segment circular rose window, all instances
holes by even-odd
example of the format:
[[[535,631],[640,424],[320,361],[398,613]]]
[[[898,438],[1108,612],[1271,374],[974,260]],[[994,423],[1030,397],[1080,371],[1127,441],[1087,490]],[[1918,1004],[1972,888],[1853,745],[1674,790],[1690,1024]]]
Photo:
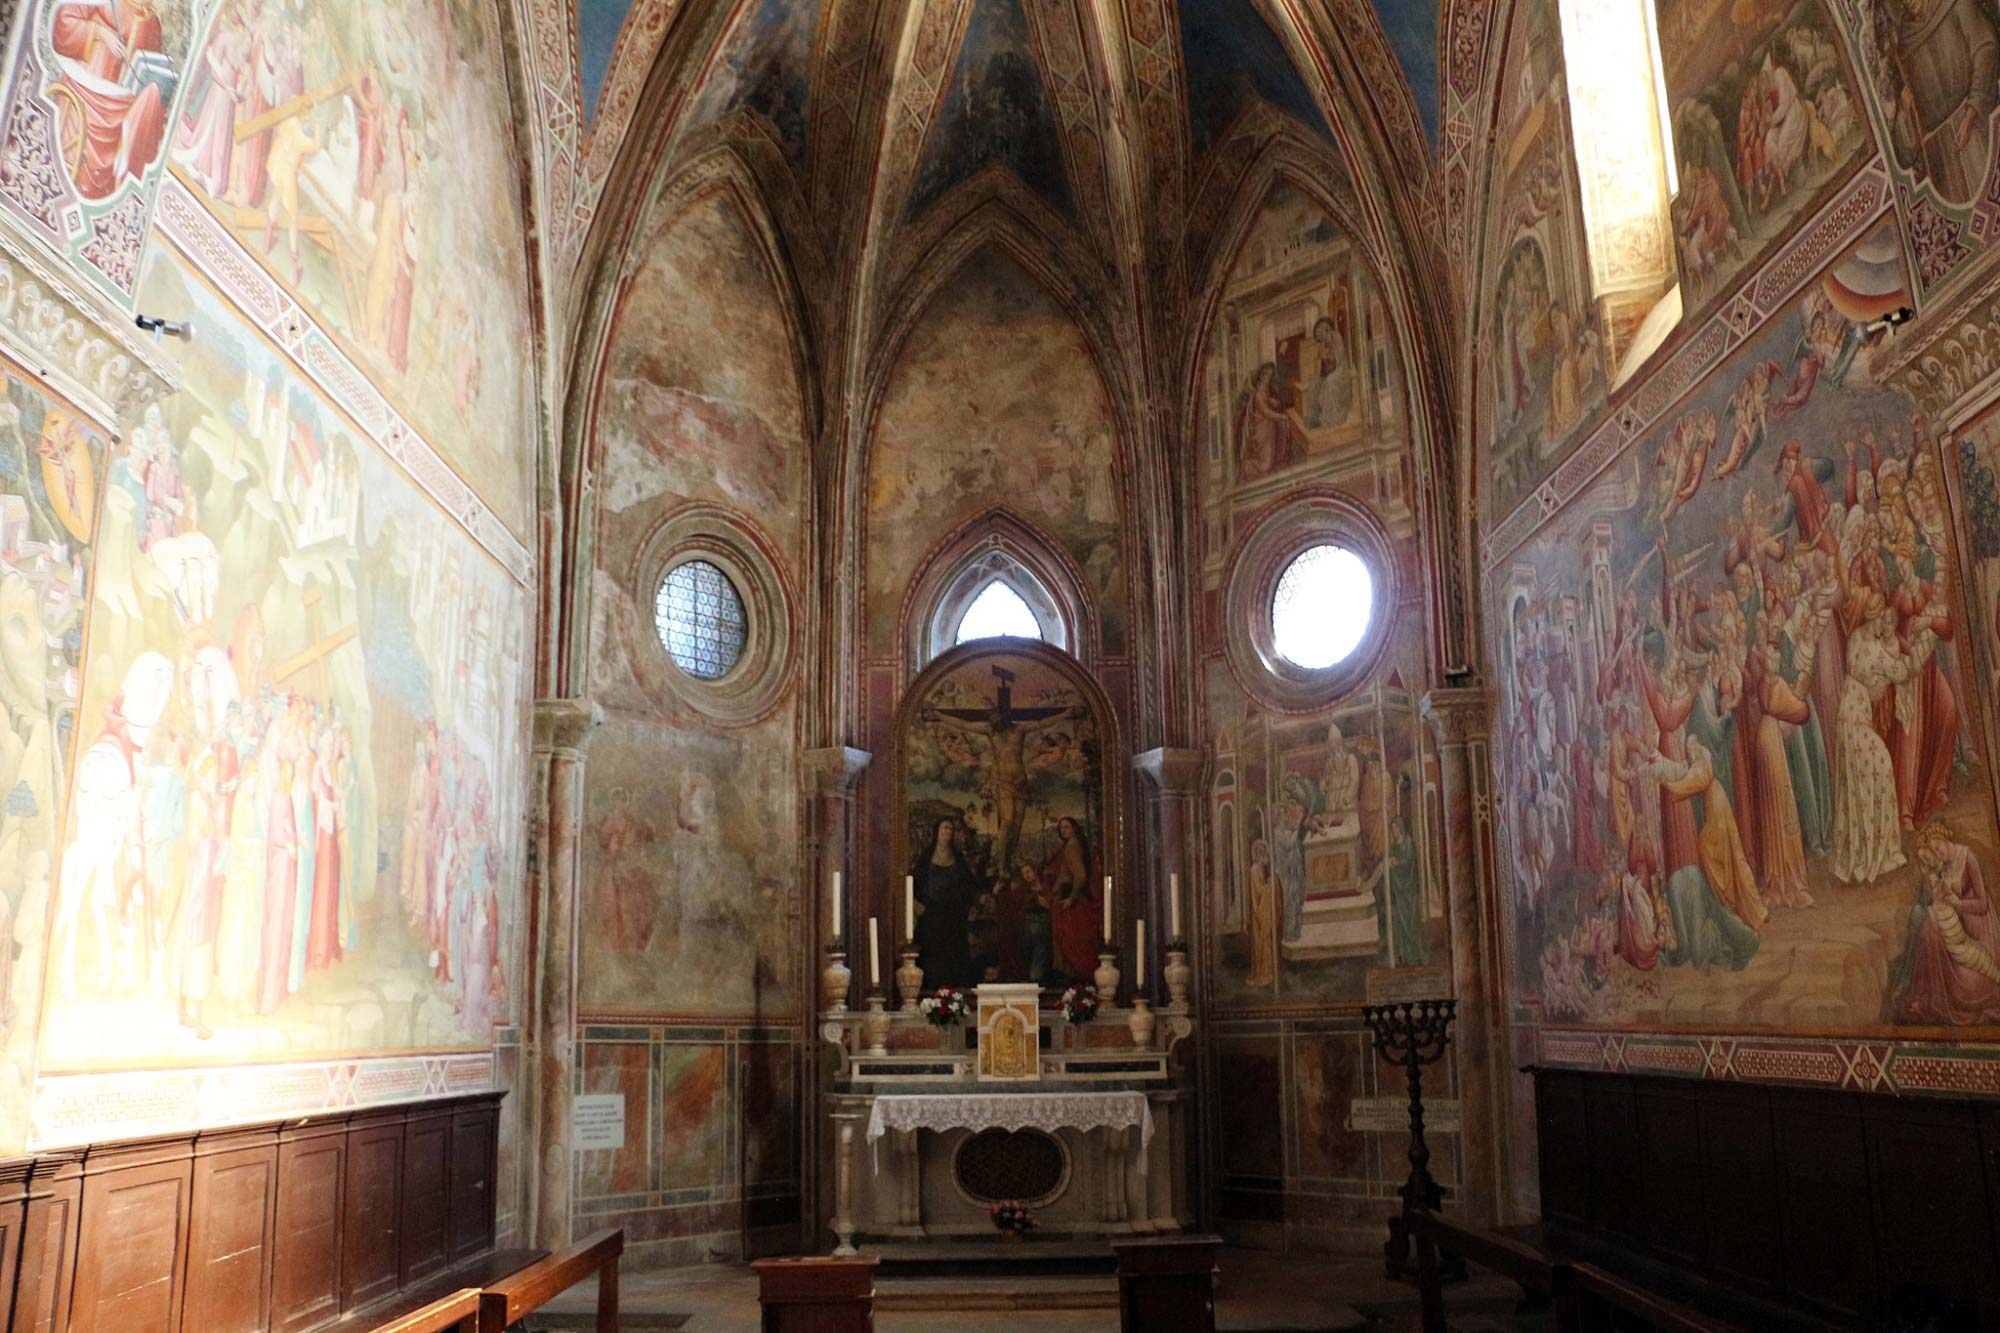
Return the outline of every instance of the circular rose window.
[[[656,630],[671,659],[684,673],[701,680],[716,681],[728,675],[742,658],[747,636],[747,619],[741,595],[726,574],[714,564],[697,558],[674,566],[663,578],[655,599]]]
[[[1309,546],[1292,560],[1277,581],[1271,600],[1272,646],[1278,656],[1295,666],[1310,671],[1328,670],[1351,657],[1365,638],[1371,623],[1374,599],[1374,581],[1368,565],[1355,551],[1333,543]]]

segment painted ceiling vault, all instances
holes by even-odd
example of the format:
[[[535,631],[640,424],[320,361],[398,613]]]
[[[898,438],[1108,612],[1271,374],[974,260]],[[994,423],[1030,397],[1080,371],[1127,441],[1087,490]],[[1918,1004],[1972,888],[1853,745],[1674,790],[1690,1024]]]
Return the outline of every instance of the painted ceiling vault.
[[[1204,180],[1281,127],[1319,141],[1336,159],[1354,155],[1344,138],[1372,134],[1384,181],[1409,196],[1413,218],[1434,218],[1440,107],[1438,4],[1428,0],[524,0],[533,32],[528,54],[540,95],[551,266],[559,283],[574,281],[589,238],[617,170],[651,177],[663,160],[685,160],[719,138],[785,167],[830,257],[846,249],[895,255],[899,240],[964,193],[1005,194],[1091,246],[1090,261],[1112,271],[1172,262],[1156,252],[1185,243],[1159,223],[1197,204]],[[1336,124],[1336,102],[1367,108],[1351,132]]]

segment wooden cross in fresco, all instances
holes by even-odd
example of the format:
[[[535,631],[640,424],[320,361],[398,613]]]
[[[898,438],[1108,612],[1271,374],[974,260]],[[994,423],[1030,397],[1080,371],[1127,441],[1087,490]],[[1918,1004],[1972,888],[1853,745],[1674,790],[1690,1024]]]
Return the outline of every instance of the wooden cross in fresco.
[[[320,702],[330,702],[330,682],[325,663],[330,654],[358,637],[358,627],[348,626],[329,635],[324,635],[320,611],[322,592],[316,587],[306,591],[303,599],[308,612],[313,642],[309,647],[278,665],[273,672],[273,682],[281,683],[310,667],[315,669],[315,682]]]

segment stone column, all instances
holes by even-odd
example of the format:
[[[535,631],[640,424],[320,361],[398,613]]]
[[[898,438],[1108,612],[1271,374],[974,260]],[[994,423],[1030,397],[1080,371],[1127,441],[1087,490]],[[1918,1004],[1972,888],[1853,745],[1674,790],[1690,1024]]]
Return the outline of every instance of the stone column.
[[[601,715],[595,705],[584,699],[537,700],[534,712],[534,782],[528,896],[532,975],[526,991],[532,1010],[524,1027],[523,1081],[530,1093],[532,1114],[523,1121],[539,1167],[530,1172],[530,1232],[534,1245],[555,1249],[571,1241],[572,1173],[569,1139],[576,1058],[577,978],[581,834],[586,744]]]
[[[1133,767],[1147,778],[1148,829],[1158,841],[1157,882],[1146,889],[1158,895],[1144,913],[1149,919],[1149,946],[1156,940],[1161,957],[1169,940],[1168,876],[1177,873],[1181,879],[1182,934],[1190,939],[1197,933],[1194,921],[1196,880],[1190,868],[1200,864],[1200,857],[1190,841],[1199,825],[1198,817],[1207,757],[1205,750],[1160,747],[1134,755]],[[1159,959],[1148,959],[1148,978],[1158,975]],[[1137,901],[1147,902],[1144,893]]]
[[[1422,699],[1422,714],[1432,727],[1437,747],[1443,820],[1444,894],[1450,923],[1452,972],[1457,1006],[1453,1035],[1462,1117],[1460,1139],[1461,1197],[1468,1219],[1479,1225],[1500,1221],[1502,1192],[1507,1173],[1509,1119],[1506,1113],[1509,1049],[1500,942],[1501,903],[1491,851],[1490,701],[1484,688],[1451,688],[1433,690]]]
[[[806,955],[804,1077],[807,1152],[801,1166],[802,1223],[808,1251],[815,1248],[820,1225],[840,1215],[847,1218],[842,1244],[851,1239],[853,1224],[823,1159],[828,1140],[820,1131],[828,1086],[817,1018],[824,1003],[820,980],[832,934],[829,909],[830,880],[835,870],[845,870],[842,935],[849,939],[849,966],[865,986],[866,946],[862,943],[859,967],[853,955],[854,934],[845,924],[855,919],[860,888],[851,869],[850,844],[856,781],[873,757],[867,752],[844,745],[803,750],[800,755],[803,838],[802,873],[807,877],[803,897],[809,923],[801,933]],[[836,1155],[843,1151],[837,1136],[833,1141]]]

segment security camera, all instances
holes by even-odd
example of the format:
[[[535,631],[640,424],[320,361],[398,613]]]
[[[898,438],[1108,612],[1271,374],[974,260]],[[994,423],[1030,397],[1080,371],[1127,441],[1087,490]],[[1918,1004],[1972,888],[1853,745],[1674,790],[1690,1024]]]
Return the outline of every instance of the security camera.
[[[140,330],[152,333],[157,341],[166,336],[172,336],[190,342],[194,334],[194,325],[192,321],[172,321],[162,317],[139,314],[135,316],[135,323]]]

